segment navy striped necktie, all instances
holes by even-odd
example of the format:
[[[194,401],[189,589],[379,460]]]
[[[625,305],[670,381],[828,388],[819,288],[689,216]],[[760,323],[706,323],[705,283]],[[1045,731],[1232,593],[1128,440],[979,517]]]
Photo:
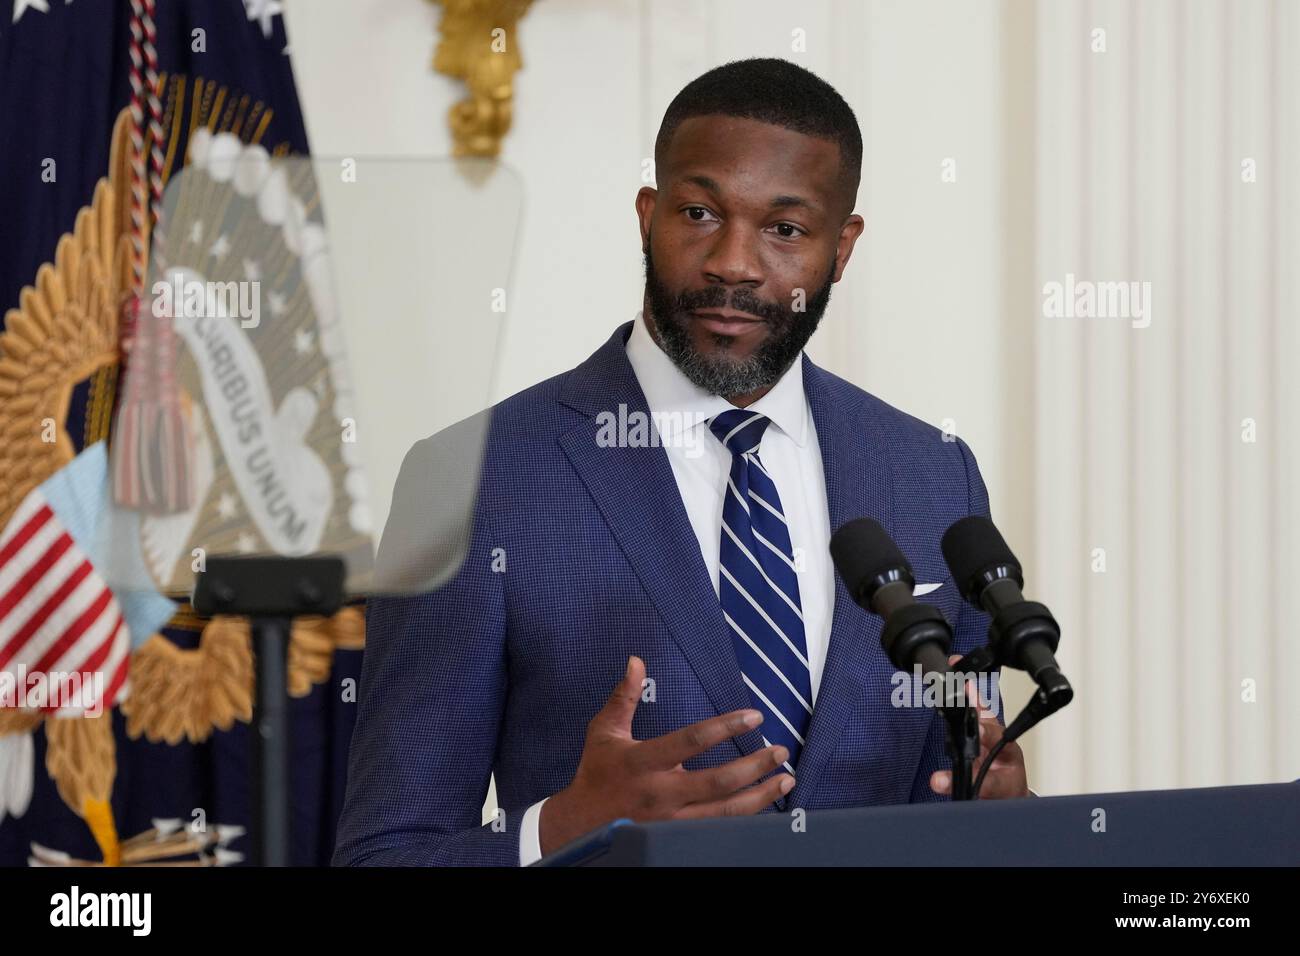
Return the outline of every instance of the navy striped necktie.
[[[811,680],[797,574],[789,532],[775,483],[759,457],[759,445],[770,420],[760,413],[734,408],[712,418],[709,428],[733,455],[724,500],[721,534],[719,596],[724,615],[730,627],[741,670],[754,707],[765,714],[761,729],[765,743],[785,745],[790,755],[785,768],[793,774],[812,713]]]

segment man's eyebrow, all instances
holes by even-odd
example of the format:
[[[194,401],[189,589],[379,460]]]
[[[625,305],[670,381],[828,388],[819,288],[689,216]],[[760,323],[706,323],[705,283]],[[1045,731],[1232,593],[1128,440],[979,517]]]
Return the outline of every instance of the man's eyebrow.
[[[721,189],[717,182],[707,176],[699,174],[688,176],[683,178],[682,182],[697,185],[709,192],[717,195],[721,195]]]
[[[797,206],[809,209],[811,211],[815,211],[819,208],[816,203],[799,196],[791,195],[782,195],[774,197],[770,204],[770,208],[777,208],[791,206]]]
[[[802,207],[812,211],[817,211],[821,208],[813,201],[797,195],[778,195],[772,199],[769,205],[773,209],[793,206]],[[682,182],[697,185],[715,195],[720,195],[722,191],[717,182],[710,177],[700,174],[683,177]]]

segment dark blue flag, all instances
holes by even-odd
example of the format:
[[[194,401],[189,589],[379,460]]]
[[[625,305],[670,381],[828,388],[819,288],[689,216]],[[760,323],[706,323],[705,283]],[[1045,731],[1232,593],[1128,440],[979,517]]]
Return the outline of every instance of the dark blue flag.
[[[140,0],[6,0],[0,23],[0,344],[0,530],[29,492],[95,442],[108,438],[117,396],[121,302],[130,291],[131,173],[133,9],[152,14],[147,34],[157,70],[162,182],[180,173],[195,129],[232,133],[277,155],[308,151],[278,2],[267,0]],[[249,792],[252,661],[246,621],[231,618],[201,619],[184,607],[160,633],[135,641],[127,699],[99,718],[61,718],[0,707],[0,866],[73,860],[129,864],[172,859],[206,864],[235,862],[248,851]],[[325,865],[331,855],[354,716],[349,690],[358,680],[364,631],[361,609],[351,606],[330,619],[305,620],[296,625],[290,659],[292,864]]]

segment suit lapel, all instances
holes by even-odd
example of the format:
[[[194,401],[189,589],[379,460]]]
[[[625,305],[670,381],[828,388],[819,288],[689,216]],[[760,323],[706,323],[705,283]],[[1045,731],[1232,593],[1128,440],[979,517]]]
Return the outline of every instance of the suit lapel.
[[[829,648],[805,744],[796,769],[797,785],[788,798],[790,806],[806,806],[814,794],[849,721],[855,713],[865,713],[874,727],[888,720],[890,680],[894,670],[880,646],[882,623],[878,616],[867,614],[853,602],[837,573]],[[854,518],[873,517],[892,535],[894,530],[886,443],[862,404],[860,396],[804,358],[804,380],[823,461],[831,532]],[[870,737],[870,748],[888,746],[884,733]]]
[[[588,417],[560,437],[561,447],[582,480],[649,597],[719,714],[751,706],[732,644],[731,636],[683,503],[666,453],[662,447],[603,447],[597,442],[602,411],[618,417],[620,404],[649,416],[648,406],[624,352],[630,322],[619,328],[605,345],[566,378],[558,399]],[[757,729],[733,740],[741,753],[750,753],[763,745]]]
[[[730,634],[664,450],[660,447],[602,447],[597,439],[602,411],[618,416],[619,406],[648,415],[648,405],[625,354],[630,322],[618,328],[608,342],[565,379],[558,400],[586,417],[559,438],[561,447],[583,482],[642,585],[719,714],[752,706],[735,654]],[[892,667],[880,646],[881,620],[855,605],[837,574],[829,646],[812,718],[796,772],[797,784],[782,806],[808,806],[851,718],[857,713],[882,732],[871,737],[867,749],[881,751],[891,745],[883,729],[889,722]],[[857,393],[804,357],[804,383],[821,451],[832,532],[853,518],[870,516],[895,533],[886,441]],[[757,729],[732,740],[739,752],[747,755],[763,745]]]

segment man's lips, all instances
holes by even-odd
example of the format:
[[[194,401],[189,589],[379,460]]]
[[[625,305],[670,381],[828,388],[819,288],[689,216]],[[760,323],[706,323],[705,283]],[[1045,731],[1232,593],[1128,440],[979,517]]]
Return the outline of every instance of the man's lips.
[[[738,336],[764,326],[764,320],[749,314],[720,309],[705,309],[703,310],[692,310],[691,315],[707,329],[718,334],[733,336]]]

